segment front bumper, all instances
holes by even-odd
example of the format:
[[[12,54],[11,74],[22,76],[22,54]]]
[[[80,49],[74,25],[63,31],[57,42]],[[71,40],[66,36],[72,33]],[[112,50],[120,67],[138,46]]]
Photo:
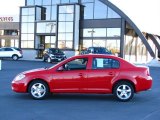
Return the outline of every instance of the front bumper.
[[[16,83],[16,81],[12,81],[11,87],[14,92],[21,92],[22,93],[27,92],[27,88],[25,84],[25,83],[17,81]]]
[[[65,60],[67,58],[57,58],[55,57],[50,59],[52,60],[50,61],[55,62],[59,62]]]

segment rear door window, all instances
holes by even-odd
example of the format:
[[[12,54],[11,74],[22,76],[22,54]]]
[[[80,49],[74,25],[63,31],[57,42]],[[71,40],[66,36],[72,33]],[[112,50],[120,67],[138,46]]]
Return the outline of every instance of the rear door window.
[[[117,69],[121,66],[120,65],[119,61],[111,58],[93,58],[92,65],[92,69]]]

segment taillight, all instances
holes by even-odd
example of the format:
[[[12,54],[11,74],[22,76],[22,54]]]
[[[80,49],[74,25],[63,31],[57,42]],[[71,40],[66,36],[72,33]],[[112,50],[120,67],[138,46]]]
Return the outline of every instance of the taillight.
[[[150,72],[148,67],[147,70],[147,76],[150,76]]]

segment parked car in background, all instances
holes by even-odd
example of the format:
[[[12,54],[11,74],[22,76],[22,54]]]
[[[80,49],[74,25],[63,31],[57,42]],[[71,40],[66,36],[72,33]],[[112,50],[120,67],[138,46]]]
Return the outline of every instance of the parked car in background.
[[[110,51],[104,47],[90,47],[85,50],[80,53],[82,54],[112,54],[111,51]]]
[[[44,50],[43,59],[43,61],[46,61],[50,63],[53,62],[59,62],[64,60],[65,58],[66,60],[66,56],[65,53],[61,50],[57,48],[48,48]]]
[[[20,48],[12,47],[4,47],[0,48],[0,58],[12,58],[14,60],[18,60],[18,59],[23,57],[23,54],[21,49]]]
[[[50,93],[78,93],[95,94],[93,93],[100,94],[113,94],[118,100],[123,101],[129,101],[134,95],[136,93],[150,89],[152,85],[152,78],[150,75],[148,67],[136,66],[128,62],[121,58],[111,55],[106,55],[88,54],[86,55],[74,56],[63,61],[57,64],[50,68],[42,68],[23,72],[17,75],[12,82],[12,90],[16,92],[26,93],[28,92],[35,99],[42,99],[46,97]]]

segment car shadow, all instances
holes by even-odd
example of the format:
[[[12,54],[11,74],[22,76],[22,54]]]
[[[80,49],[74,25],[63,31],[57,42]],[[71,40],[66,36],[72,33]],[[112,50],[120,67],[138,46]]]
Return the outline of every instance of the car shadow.
[[[113,95],[109,95],[103,94],[105,95],[95,94],[51,94],[44,99],[41,101],[50,101],[54,100],[63,101],[68,101],[72,100],[73,102],[73,100],[78,101],[117,101]],[[34,100],[30,95],[26,93],[27,94],[18,94],[14,95],[15,100],[16,99],[27,100]]]

